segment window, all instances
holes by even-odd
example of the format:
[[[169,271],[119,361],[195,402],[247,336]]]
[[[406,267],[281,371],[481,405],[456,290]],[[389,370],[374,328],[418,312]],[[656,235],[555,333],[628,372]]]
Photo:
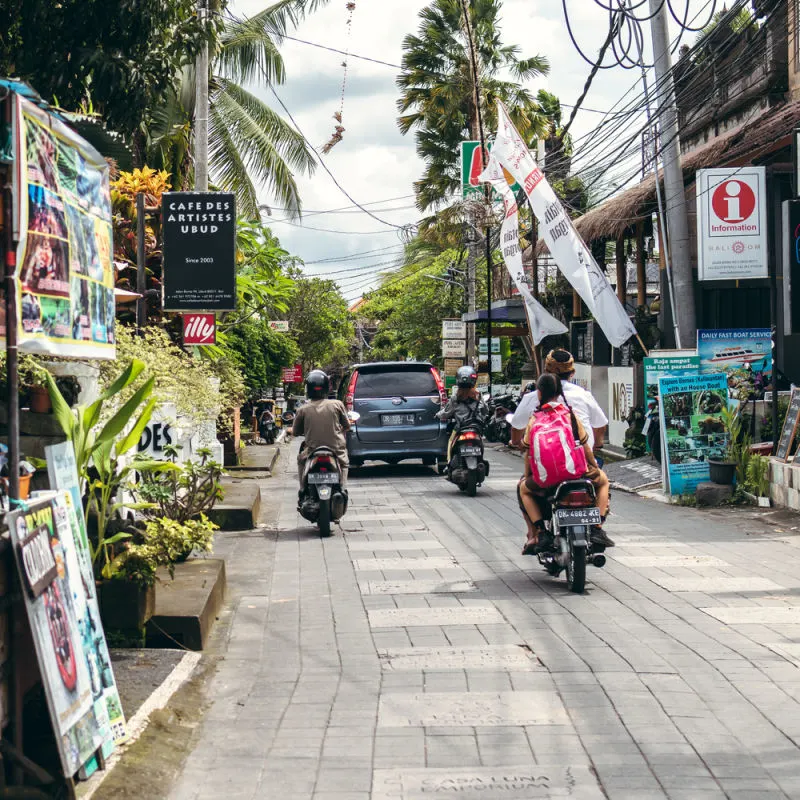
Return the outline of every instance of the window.
[[[421,367],[415,370],[405,369],[395,369],[359,371],[355,394],[357,399],[406,396],[405,397],[438,396],[438,391],[435,380],[429,367]]]

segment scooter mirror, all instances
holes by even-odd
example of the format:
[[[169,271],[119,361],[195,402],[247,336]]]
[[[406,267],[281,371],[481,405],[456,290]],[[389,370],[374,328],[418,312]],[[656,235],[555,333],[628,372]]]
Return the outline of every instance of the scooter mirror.
[[[506,415],[505,419],[508,424],[511,425],[513,420],[513,414],[510,413]]]
[[[360,413],[353,411],[349,411],[347,415],[349,420],[352,422],[357,422],[360,418]]]

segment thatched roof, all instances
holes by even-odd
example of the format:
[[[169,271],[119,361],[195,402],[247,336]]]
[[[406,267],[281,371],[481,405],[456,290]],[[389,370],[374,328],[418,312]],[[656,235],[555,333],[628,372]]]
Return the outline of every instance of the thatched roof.
[[[741,127],[720,137],[682,157],[684,183],[688,185],[693,183],[697,169],[730,165],[746,156],[757,158],[767,149],[789,134],[800,121],[800,100],[771,108]],[[645,180],[589,211],[575,220],[577,230],[586,242],[604,239],[615,239],[638,221],[648,218],[656,207],[655,175]],[[537,254],[548,252],[542,240],[537,244]],[[530,258],[529,247],[524,255]],[[661,180],[663,192],[663,175]]]

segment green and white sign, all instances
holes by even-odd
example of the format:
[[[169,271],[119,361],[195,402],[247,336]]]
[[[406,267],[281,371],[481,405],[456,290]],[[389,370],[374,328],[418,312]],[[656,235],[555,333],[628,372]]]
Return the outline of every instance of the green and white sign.
[[[478,177],[483,171],[483,165],[480,150],[480,143],[476,141],[462,141],[461,146],[461,171],[462,197],[465,199],[469,197],[484,196],[484,184],[479,181]],[[506,171],[505,175],[515,195],[521,188]],[[489,142],[487,149],[491,152],[493,142]]]
[[[486,337],[480,337],[478,349],[479,354],[484,356],[488,354],[487,341],[488,341]],[[500,338],[492,337],[492,354],[500,354]]]

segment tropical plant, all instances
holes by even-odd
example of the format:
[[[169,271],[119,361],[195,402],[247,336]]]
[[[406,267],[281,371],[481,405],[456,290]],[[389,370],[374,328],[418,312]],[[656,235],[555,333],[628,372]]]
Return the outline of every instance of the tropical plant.
[[[740,404],[734,407],[729,405],[722,408],[721,415],[728,437],[728,442],[726,450],[726,461],[736,464],[736,479],[739,486],[744,486],[747,480],[749,466],[753,456],[750,449],[752,440],[743,423]]]
[[[136,468],[139,478],[130,488],[133,494],[152,507],[144,510],[147,517],[162,517],[182,524],[198,517],[204,512],[211,510],[216,502],[224,497],[221,485],[222,466],[211,458],[211,451],[207,449],[197,450],[198,461],[189,460],[181,464],[177,464],[178,448],[168,445],[165,449],[166,460],[175,465],[176,469],[153,469],[149,466]]]
[[[402,95],[397,105],[401,114],[398,123],[403,135],[415,128],[418,153],[427,164],[422,179],[415,183],[418,207],[422,210],[438,205],[460,190],[461,184],[458,153],[461,141],[480,138],[479,110],[485,136],[496,127],[496,100],[503,100],[521,135],[532,144],[535,137],[548,134],[549,123],[536,99],[520,82],[545,74],[550,70],[547,60],[540,55],[521,59],[519,47],[502,44],[499,29],[501,0],[472,0],[469,4],[470,20],[467,26],[460,0],[435,0],[421,11],[418,33],[406,36],[403,43],[402,74],[396,79]],[[479,108],[475,101],[475,85],[470,57],[469,29],[471,33],[479,72],[478,86]],[[510,74],[511,80],[504,79],[503,74]]]
[[[268,322],[259,318],[253,318],[238,323],[227,332],[225,350],[235,359],[243,375],[247,389],[252,393],[280,383],[282,369],[298,362],[302,354],[296,342],[289,334],[276,332],[270,328]]]
[[[758,497],[765,497],[769,496],[769,458],[762,455],[753,455],[749,463],[747,471],[746,489]]]

